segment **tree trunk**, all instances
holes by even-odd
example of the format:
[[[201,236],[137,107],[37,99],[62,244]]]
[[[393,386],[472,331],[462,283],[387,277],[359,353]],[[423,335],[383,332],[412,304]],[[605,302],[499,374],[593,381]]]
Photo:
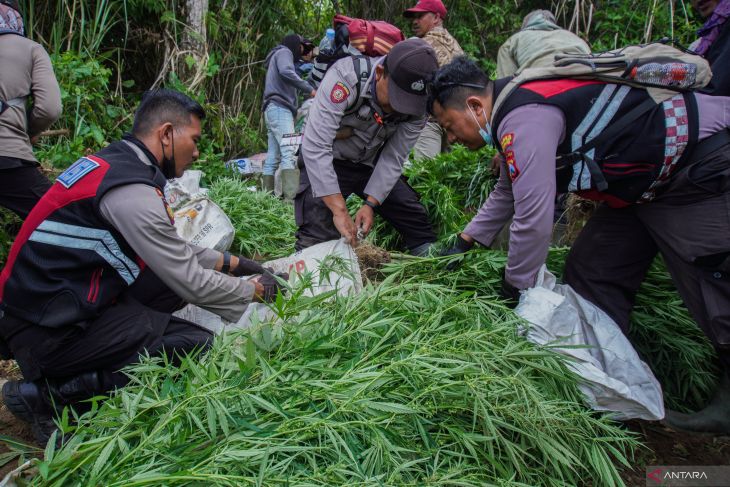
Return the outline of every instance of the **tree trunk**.
[[[182,55],[179,60],[181,79],[192,88],[199,84],[203,81],[207,60],[207,40],[205,19],[208,9],[208,0],[185,0],[185,8],[186,24],[181,41]]]

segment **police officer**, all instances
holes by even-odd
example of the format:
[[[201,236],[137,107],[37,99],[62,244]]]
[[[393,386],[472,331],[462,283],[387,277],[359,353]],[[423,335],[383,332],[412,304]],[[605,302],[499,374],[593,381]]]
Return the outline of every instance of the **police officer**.
[[[295,218],[298,226],[296,248],[301,249],[342,236],[352,243],[356,243],[358,231],[366,236],[372,226],[375,212],[391,223],[402,236],[407,248],[415,255],[425,254],[436,239],[424,207],[420,204],[417,193],[402,179],[402,165],[424,126],[426,119],[427,83],[437,68],[436,56],[432,48],[422,39],[410,39],[396,44],[387,56],[379,58],[347,57],[336,62],[328,70],[317,92],[304,133],[300,157],[301,172],[299,189],[295,202]],[[344,200],[353,192],[365,200],[353,222]]]
[[[6,266],[0,275],[0,337],[6,346],[3,356],[14,355],[25,380],[7,382],[2,389],[4,403],[17,417],[31,423],[38,442],[45,442],[53,430],[54,406],[66,406],[124,385],[129,380],[119,369],[138,360],[139,353],[166,354],[172,362],[188,352],[208,348],[212,334],[193,323],[170,315],[189,301],[232,321],[238,320],[251,300],[274,299],[279,282],[254,261],[191,245],[178,237],[163,191],[167,179],[181,176],[197,156],[204,110],[198,103],[177,91],[161,90],[145,95],[136,113],[132,133],[93,155],[81,158],[62,174],[30,213],[11,249]],[[233,276],[265,274],[255,281],[243,280]]]
[[[724,379],[714,400],[705,410],[690,416],[669,411],[667,422],[679,429],[730,434],[730,247],[730,132],[726,115],[730,109],[730,98],[687,92],[655,104],[646,90],[586,80],[558,79],[531,81],[510,92],[495,115],[493,104],[510,79],[491,81],[473,62],[461,57],[438,72],[433,83],[433,111],[451,139],[474,150],[495,143],[506,158],[498,183],[479,212],[466,227],[452,253],[468,251],[476,242],[488,246],[507,219],[514,215],[502,294],[515,302],[521,290],[533,287],[550,245],[555,192],[577,192],[587,198],[605,202],[588,221],[567,257],[564,278],[577,292],[600,307],[627,333],[635,295],[657,253],[662,255],[683,300],[696,322],[714,345],[722,362]],[[580,158],[570,165],[557,167],[555,161],[572,154],[590,139],[596,142],[589,158]],[[629,123],[621,121],[636,107],[649,107]]]

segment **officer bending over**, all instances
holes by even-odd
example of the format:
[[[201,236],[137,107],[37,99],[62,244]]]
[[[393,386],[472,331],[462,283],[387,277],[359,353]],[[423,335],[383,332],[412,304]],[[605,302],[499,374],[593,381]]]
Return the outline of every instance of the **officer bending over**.
[[[569,252],[563,280],[602,309],[627,333],[636,293],[656,255],[661,254],[690,313],[718,351],[724,378],[714,401],[704,410],[691,416],[669,411],[666,422],[677,429],[730,434],[730,249],[730,133],[726,114],[730,112],[730,98],[690,92],[675,95],[656,104],[629,124],[618,122],[636,106],[649,104],[649,94],[644,89],[587,80],[553,79],[527,82],[510,93],[495,115],[491,107],[510,78],[491,81],[473,62],[461,57],[440,70],[434,80],[432,110],[452,142],[460,142],[473,150],[494,142],[506,159],[498,183],[478,213],[459,236],[459,244],[451,252],[467,251],[476,242],[489,246],[504,223],[513,215],[507,264],[503,284],[503,296],[516,299],[520,291],[532,287],[549,249],[556,192],[573,192],[604,203],[589,220]],[[585,144],[587,136],[596,141],[592,158],[582,158],[571,165],[556,166],[562,155],[570,154]],[[600,138],[605,131],[613,136]]]
[[[358,231],[366,236],[372,226],[375,212],[391,223],[402,236],[406,246],[414,255],[426,254],[436,238],[417,193],[402,178],[402,166],[426,122],[427,82],[437,68],[436,56],[432,48],[422,39],[410,39],[396,44],[385,58],[342,58],[329,68],[315,96],[303,137],[300,159],[300,184],[295,203],[297,250],[342,236],[352,243],[356,243]],[[345,200],[352,192],[366,200],[353,221],[348,212]]]

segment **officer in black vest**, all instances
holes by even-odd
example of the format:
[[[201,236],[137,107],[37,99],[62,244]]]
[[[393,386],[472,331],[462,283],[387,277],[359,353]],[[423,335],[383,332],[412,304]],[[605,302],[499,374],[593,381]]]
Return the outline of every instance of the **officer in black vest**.
[[[10,251],[7,263],[0,276],[0,333],[4,356],[14,356],[26,380],[6,382],[2,390],[4,402],[16,416],[31,423],[39,442],[45,442],[53,430],[54,407],[70,405],[127,384],[128,377],[119,370],[136,361],[141,353],[164,354],[174,363],[180,356],[209,347],[211,333],[195,324],[170,315],[189,301],[232,321],[238,320],[252,300],[273,300],[278,289],[277,279],[251,260],[192,245],[177,237],[173,215],[163,195],[167,179],[179,177],[198,156],[197,144],[201,135],[202,107],[187,96],[168,89],[147,93],[136,112],[133,133],[95,154],[80,159],[65,171],[30,213]],[[250,282],[235,276],[263,274]]]
[[[510,93],[495,114],[492,106],[509,79],[492,81],[471,61],[461,58],[439,70],[432,84],[432,110],[452,142],[460,142],[474,150],[493,143],[506,159],[497,185],[448,254],[467,251],[476,242],[489,246],[505,222],[513,216],[507,265],[503,282],[503,295],[515,302],[521,290],[533,287],[550,245],[555,193],[573,192],[604,203],[583,228],[567,259],[564,278],[577,292],[603,309],[626,333],[636,293],[656,255],[660,252],[689,311],[715,347],[721,359],[725,376],[716,397],[706,409],[691,416],[668,411],[667,422],[678,429],[730,434],[730,273],[730,131],[725,114],[730,110],[730,97],[717,97],[696,93],[675,94],[657,103],[642,89],[590,80],[556,79],[529,81]],[[575,157],[590,140],[596,143],[580,157]],[[639,106],[645,111],[626,123]]]

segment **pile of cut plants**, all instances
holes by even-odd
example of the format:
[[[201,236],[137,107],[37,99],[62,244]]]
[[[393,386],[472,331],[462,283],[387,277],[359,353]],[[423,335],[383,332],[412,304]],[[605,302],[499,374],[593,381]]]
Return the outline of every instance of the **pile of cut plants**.
[[[207,355],[187,358],[178,366],[153,357],[127,369],[132,382],[80,418],[76,425],[66,417],[61,421],[66,443],[58,450],[50,443],[31,471],[33,485],[310,485],[456,485],[461,486],[504,485],[525,486],[624,485],[620,473],[631,465],[641,441],[623,425],[585,407],[578,389],[579,378],[566,367],[566,357],[527,341],[517,331],[521,321],[498,297],[506,253],[483,249],[452,257],[414,258],[380,249],[398,250],[398,241],[382,223],[368,241],[372,264],[363,293],[347,297],[304,296],[302,284],[272,305],[279,320],[220,335]],[[714,388],[713,351],[684,309],[661,262],[657,261],[638,297],[631,338],[666,390],[667,405],[700,405]],[[220,177],[209,186],[210,195],[229,215],[237,231],[232,251],[273,259],[293,252],[295,226],[292,208],[270,195],[249,191],[245,180]],[[443,246],[488,194],[474,188],[491,185],[492,177],[481,171],[487,155],[456,152],[428,164],[442,172],[442,178],[432,177],[419,165],[409,169],[410,183],[421,192]],[[547,266],[559,277],[567,255],[565,247],[551,250]],[[459,260],[456,270],[446,270],[447,263]],[[474,173],[483,179],[474,187]],[[447,181],[450,165],[455,171]]]
[[[488,280],[485,293],[465,292],[446,285],[392,277],[358,295],[326,302],[326,297],[304,298],[295,290],[291,299],[275,305],[282,322],[219,337],[206,357],[185,360],[178,368],[154,358],[129,369],[134,381],[107,401],[93,416],[84,417],[67,444],[57,452],[49,448],[35,480],[40,485],[65,485],[71,481],[87,485],[342,485],[577,485],[589,477],[599,485],[621,485],[617,465],[627,465],[638,442],[618,425],[582,407],[576,379],[567,369],[560,355],[536,348],[516,334],[517,318],[497,300],[489,298],[497,278]]]

